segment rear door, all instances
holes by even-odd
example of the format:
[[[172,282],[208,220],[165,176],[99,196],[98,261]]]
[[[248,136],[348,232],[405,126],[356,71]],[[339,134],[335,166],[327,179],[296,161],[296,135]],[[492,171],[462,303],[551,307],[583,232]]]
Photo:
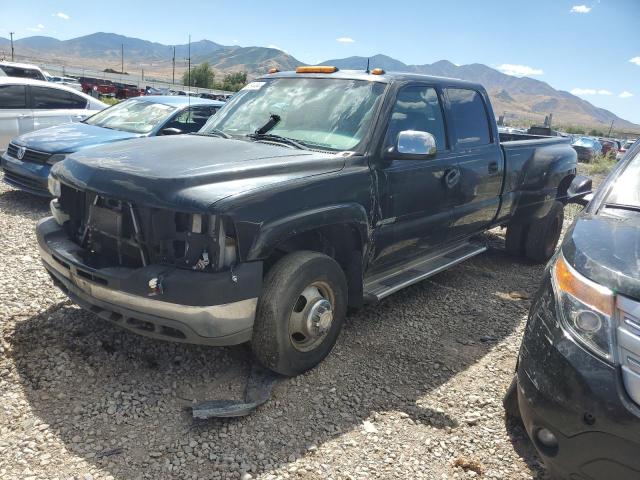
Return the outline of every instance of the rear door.
[[[31,86],[31,102],[34,118],[34,130],[50,127],[64,123],[81,121],[92,112],[87,110],[87,99],[66,90],[53,87],[37,86]]]
[[[386,153],[377,170],[381,215],[377,225],[376,247],[377,251],[376,268],[389,266],[423,254],[445,242],[451,222],[454,199],[444,177],[457,165],[457,159],[448,144],[440,93],[433,85],[409,84],[398,91],[390,116],[383,151],[387,152],[389,148],[396,145],[399,132],[409,130],[424,131],[432,134],[436,140],[437,153],[434,158],[415,160],[400,159]]]
[[[451,233],[451,238],[467,237],[482,231],[491,223],[499,209],[504,170],[504,159],[493,123],[493,119],[485,95],[474,89],[448,87],[445,91],[453,136],[453,148],[458,161],[459,179],[457,183]]]
[[[33,118],[32,111],[28,108],[27,97],[27,87],[24,85],[16,85],[6,84],[0,86],[0,152],[6,150],[8,143],[15,137],[33,130]]]

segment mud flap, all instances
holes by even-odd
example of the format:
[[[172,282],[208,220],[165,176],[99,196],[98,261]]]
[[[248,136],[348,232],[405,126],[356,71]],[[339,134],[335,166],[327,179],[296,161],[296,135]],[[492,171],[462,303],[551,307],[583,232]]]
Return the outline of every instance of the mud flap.
[[[212,400],[203,402],[193,406],[192,409],[193,418],[197,419],[220,418],[228,418],[246,416],[252,412],[259,406],[266,402],[270,397],[274,386],[286,377],[270,370],[254,362],[246,385],[244,401],[230,400]]]

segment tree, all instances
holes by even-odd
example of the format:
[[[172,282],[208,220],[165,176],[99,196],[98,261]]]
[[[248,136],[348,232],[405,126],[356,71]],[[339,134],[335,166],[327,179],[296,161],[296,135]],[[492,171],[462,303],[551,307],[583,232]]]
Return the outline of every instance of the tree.
[[[214,88],[215,80],[215,75],[208,62],[204,62],[199,65],[191,69],[191,73],[190,77],[188,71],[183,73],[183,84],[191,87],[210,88]]]
[[[221,83],[216,84],[216,88],[227,91],[237,91],[241,89],[246,85],[247,81],[247,76],[246,72],[235,72],[233,73],[229,73],[225,75]]]

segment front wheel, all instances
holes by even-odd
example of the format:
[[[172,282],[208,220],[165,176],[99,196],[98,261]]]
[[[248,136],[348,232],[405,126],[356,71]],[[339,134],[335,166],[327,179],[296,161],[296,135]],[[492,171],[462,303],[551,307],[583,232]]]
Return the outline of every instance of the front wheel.
[[[313,368],[329,354],[337,339],[345,317],[347,304],[347,284],[345,276],[341,268],[335,260],[323,254],[309,251],[302,251],[289,254],[277,262],[266,275],[263,291],[259,299],[252,341],[252,350],[259,361],[268,368],[284,375],[293,376]]]

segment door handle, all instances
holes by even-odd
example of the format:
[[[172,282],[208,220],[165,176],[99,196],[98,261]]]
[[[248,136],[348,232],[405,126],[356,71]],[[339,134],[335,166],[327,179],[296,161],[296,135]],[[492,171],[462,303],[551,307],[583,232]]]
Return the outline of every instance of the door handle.
[[[448,188],[452,188],[456,186],[458,183],[461,176],[460,170],[457,168],[452,168],[445,173],[444,179],[445,183]]]
[[[489,163],[488,168],[489,173],[496,173],[498,170],[498,163],[494,161],[494,162]]]

